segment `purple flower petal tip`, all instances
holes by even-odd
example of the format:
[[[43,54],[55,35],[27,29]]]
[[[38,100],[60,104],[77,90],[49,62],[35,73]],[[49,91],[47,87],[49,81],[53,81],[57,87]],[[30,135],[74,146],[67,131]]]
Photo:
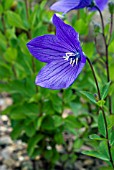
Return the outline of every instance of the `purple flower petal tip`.
[[[87,7],[88,8],[89,6],[89,10],[95,10],[97,9],[93,8],[90,7],[92,3],[92,0],[59,0],[53,4],[50,8],[52,10],[56,10],[54,11],[66,13],[70,11],[70,10],[79,9]],[[108,0],[101,0],[103,1],[99,0],[95,0],[96,5],[98,6],[100,10],[104,10],[104,9],[106,6],[108,2]]]

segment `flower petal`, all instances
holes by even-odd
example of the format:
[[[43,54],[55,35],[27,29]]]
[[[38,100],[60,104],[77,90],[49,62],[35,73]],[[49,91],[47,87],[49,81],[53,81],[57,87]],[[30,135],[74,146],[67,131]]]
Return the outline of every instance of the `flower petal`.
[[[79,40],[79,35],[74,29],[74,28],[69,25],[65,24],[60,18],[55,15],[57,14],[54,14],[53,19],[53,24],[55,25],[56,29],[56,35],[61,42],[62,43],[70,49],[70,47],[72,52],[77,49],[77,50],[80,49],[81,49],[81,48]]]
[[[80,0],[75,1],[77,0],[60,0],[58,1],[51,6],[50,9],[53,10],[60,12],[64,12],[65,13],[72,9],[80,3]]]
[[[29,42],[28,41],[27,46],[32,55],[37,59],[43,62],[48,62],[46,63],[53,61],[53,60],[57,60],[63,57],[68,50],[68,48],[66,49],[64,45],[64,44],[61,43],[55,35],[43,35],[45,36],[40,36],[33,39]]]
[[[91,4],[92,0],[59,0],[59,1],[55,3],[51,6],[51,10],[55,10],[55,11],[67,13],[69,11],[74,9],[78,9],[82,8],[87,7]]]
[[[59,60],[63,58],[67,52],[76,52],[77,49],[80,53],[82,52],[79,40],[79,34],[70,26],[64,23],[60,18],[55,15],[53,17],[53,22],[56,27],[56,36],[54,35],[46,35],[37,37],[33,39],[29,42],[28,41],[27,46],[32,55],[39,60],[43,62],[47,62],[48,63],[54,60]]]
[[[36,82],[35,80],[36,85],[40,85],[39,86],[51,89],[56,89],[56,90],[58,89],[67,88],[73,83],[80,73],[84,66],[86,61],[86,59],[83,55],[82,59],[83,60],[78,63],[79,64],[74,66],[74,67],[70,65],[68,61],[63,60],[62,62],[52,61],[54,62],[49,63],[41,70],[36,78]]]
[[[103,1],[99,0],[95,0],[96,2],[97,7],[98,6],[100,10],[104,10],[104,7],[105,9],[107,2],[108,4],[108,0],[101,0]]]

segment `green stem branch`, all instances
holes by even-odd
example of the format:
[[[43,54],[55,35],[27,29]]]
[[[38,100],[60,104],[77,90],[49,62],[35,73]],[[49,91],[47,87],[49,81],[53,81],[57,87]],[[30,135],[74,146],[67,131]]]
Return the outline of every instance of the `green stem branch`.
[[[108,126],[105,113],[103,108],[101,107],[100,106],[100,110],[102,110],[102,112],[104,120],[106,132],[106,136],[107,142],[108,151],[110,159],[110,162],[113,168],[114,168],[113,159],[112,158],[111,149],[109,141],[108,128]],[[93,75],[96,85],[99,98],[99,100],[101,100],[101,96],[99,87],[95,72],[92,64],[89,58],[87,56],[86,58],[89,64],[92,71]]]
[[[105,27],[102,13],[100,9],[99,10],[98,6],[95,6],[95,7],[98,11],[101,19],[102,31],[102,35],[104,40],[105,48],[106,61],[105,61],[107,76],[107,82],[110,82],[110,77],[109,66],[108,51],[109,41],[107,44],[107,40],[105,34]],[[111,96],[108,96],[109,106],[109,112],[111,116],[112,113],[112,101]],[[112,27],[113,21],[112,21],[111,22],[110,33],[110,37],[112,33]],[[113,16],[112,15],[111,19],[112,20]]]

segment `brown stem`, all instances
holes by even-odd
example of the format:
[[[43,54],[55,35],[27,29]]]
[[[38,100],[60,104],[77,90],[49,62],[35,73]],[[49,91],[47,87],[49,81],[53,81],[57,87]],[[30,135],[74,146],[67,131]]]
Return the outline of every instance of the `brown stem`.
[[[89,64],[93,74],[96,85],[98,94],[99,100],[101,100],[101,96],[99,87],[98,82],[96,77],[95,72],[93,68],[92,64],[89,58],[87,56],[86,58]]]
[[[102,28],[102,34],[104,41],[105,46],[106,60],[105,62],[106,66],[107,78],[107,82],[110,82],[110,77],[109,66],[108,53],[108,49],[109,43],[108,45],[107,40],[105,34],[105,27],[104,23],[103,16],[100,9],[96,6],[95,7],[98,11],[100,15]],[[112,101],[111,96],[108,96],[109,106],[109,112],[111,116],[112,113]],[[110,36],[112,33],[112,27],[111,25],[110,32]],[[111,21],[111,24],[113,24],[113,21]],[[112,17],[113,19],[113,16]]]
[[[106,116],[103,108],[101,107],[100,106],[100,110],[102,110],[104,120],[106,132],[106,136],[107,142],[108,152],[110,157],[110,161],[113,168],[114,168],[113,159],[112,158],[111,149],[109,141],[108,129],[108,125],[106,120]],[[101,101],[101,96],[99,87],[97,79],[91,62],[89,59],[89,58],[86,57],[87,60],[89,64],[93,74],[97,89],[99,98]]]
[[[14,74],[15,78],[17,78],[17,74],[13,63],[12,68],[12,70]]]
[[[29,11],[28,13],[29,9],[29,4],[28,0],[25,0],[26,12],[27,20],[29,17]]]
[[[110,32],[108,44],[109,46],[111,38],[113,29],[113,17],[114,15],[112,14],[111,13],[110,24]]]

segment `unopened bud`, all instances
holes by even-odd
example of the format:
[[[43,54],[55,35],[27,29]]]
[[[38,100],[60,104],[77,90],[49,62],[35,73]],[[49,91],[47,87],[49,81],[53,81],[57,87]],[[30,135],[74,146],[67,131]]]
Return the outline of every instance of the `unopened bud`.
[[[96,101],[99,101],[98,93],[97,95],[95,92],[94,96]]]
[[[109,11],[112,15],[114,12],[114,2],[111,1],[108,3]]]

